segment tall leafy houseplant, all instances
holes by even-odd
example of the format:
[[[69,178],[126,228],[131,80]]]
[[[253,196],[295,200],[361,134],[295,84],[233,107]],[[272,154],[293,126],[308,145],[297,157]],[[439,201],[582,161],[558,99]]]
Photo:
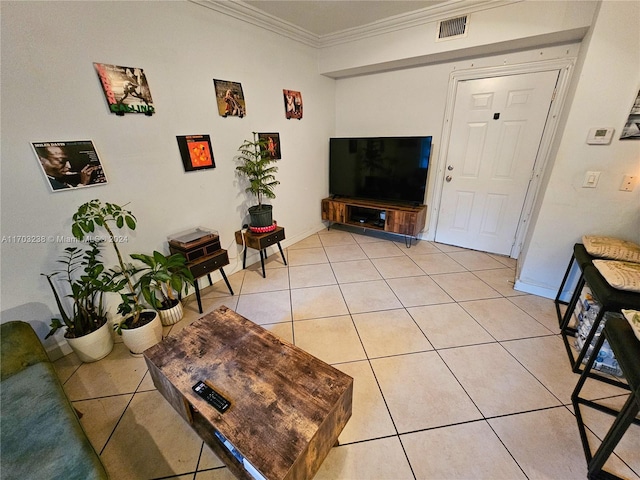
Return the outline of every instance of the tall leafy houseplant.
[[[275,178],[278,168],[271,164],[276,161],[269,153],[266,140],[260,140],[257,133],[253,131],[253,141],[246,139],[238,149],[240,153],[236,158],[239,164],[236,168],[237,172],[248,180],[249,184],[245,190],[256,197],[258,204],[248,208],[251,219],[251,225],[257,227],[266,227],[272,225],[272,206],[263,204],[263,198],[275,199],[274,188],[281,183]]]
[[[58,262],[64,265],[63,269],[49,274],[40,274],[46,277],[53,293],[58,307],[61,319],[56,318],[52,319],[51,329],[45,338],[52,336],[58,329],[66,327],[65,338],[79,338],[96,330],[106,323],[107,319],[104,301],[104,292],[113,291],[115,284],[105,270],[104,266],[100,259],[100,253],[97,241],[91,241],[87,250],[76,247],[67,247]],[[71,312],[67,313],[57,290],[52,280],[56,275],[63,275],[63,280],[68,286],[70,293],[65,296],[72,300],[72,307]]]
[[[104,229],[107,233],[109,242],[114,249],[117,256],[118,266],[113,272],[113,280],[118,280],[115,286],[116,290],[121,292],[121,301],[117,311],[124,316],[131,316],[131,327],[137,326],[143,306],[140,302],[134,286],[133,276],[136,271],[132,264],[126,264],[118,247],[119,239],[114,233],[114,228],[121,229],[126,226],[131,230],[136,230],[136,217],[129,211],[118,205],[110,203],[103,203],[99,200],[95,199],[80,206],[73,216],[72,233],[75,238],[83,240],[95,233],[97,229]]]
[[[182,317],[182,310],[174,316],[170,316],[166,320],[163,312],[179,305],[179,299],[175,297],[183,291],[186,296],[188,292],[188,286],[194,284],[194,277],[186,265],[186,258],[181,253],[176,253],[167,257],[160,252],[154,250],[153,255],[139,254],[134,254],[130,256],[146,265],[139,270],[139,279],[135,286],[140,291],[147,303],[159,312],[164,325],[174,323]]]
[[[45,338],[52,336],[58,329],[66,327],[65,336],[69,345],[83,362],[91,362],[99,360],[109,354],[113,347],[113,339],[107,326],[107,318],[104,300],[104,293],[114,291],[117,287],[113,280],[112,276],[108,274],[100,258],[99,244],[92,240],[86,249],[75,247],[66,247],[58,262],[64,265],[62,269],[50,274],[43,274],[47,279],[55,298],[61,318],[53,318],[50,325],[51,329]],[[72,300],[71,308],[68,313],[52,279],[59,275],[67,286],[69,293],[63,296]]]

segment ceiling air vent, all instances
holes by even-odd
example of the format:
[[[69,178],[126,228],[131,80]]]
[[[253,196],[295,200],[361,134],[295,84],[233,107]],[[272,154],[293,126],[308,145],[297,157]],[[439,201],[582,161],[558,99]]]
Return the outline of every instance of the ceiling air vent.
[[[438,34],[437,41],[446,40],[463,37],[466,37],[468,16],[464,15],[459,17],[443,20],[438,23]]]

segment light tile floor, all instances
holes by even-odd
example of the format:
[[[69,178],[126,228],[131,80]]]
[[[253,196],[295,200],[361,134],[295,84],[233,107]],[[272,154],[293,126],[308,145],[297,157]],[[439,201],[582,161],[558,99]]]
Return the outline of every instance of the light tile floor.
[[[258,264],[229,277],[236,296],[230,296],[223,281],[202,290],[205,313],[223,304],[355,378],[353,415],[340,437],[340,445],[331,451],[315,478],[320,480],[413,479],[586,479],[586,463],[569,397],[578,377],[572,373],[558,329],[553,301],[512,290],[516,262],[511,259],[424,241],[407,249],[402,238],[360,233],[336,228],[312,235],[285,250],[289,265],[285,266],[277,250],[269,253],[267,277],[263,279]],[[182,480],[217,480],[234,478],[154,388],[142,358],[133,358],[118,341],[109,357],[92,364],[81,364],[73,353],[55,362],[55,366],[93,444],[113,480],[176,478]],[[640,480],[640,427],[632,425],[605,468],[625,478]],[[619,407],[626,397],[624,391],[591,379],[583,393]],[[595,446],[610,427],[613,418],[589,408],[583,411]],[[163,332],[170,336],[200,316],[194,298],[188,298],[185,319]]]

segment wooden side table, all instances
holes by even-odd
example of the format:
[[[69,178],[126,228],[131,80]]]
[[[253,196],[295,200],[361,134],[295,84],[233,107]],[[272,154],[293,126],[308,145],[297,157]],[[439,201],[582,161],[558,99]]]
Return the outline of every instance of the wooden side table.
[[[262,269],[263,278],[266,278],[264,261],[267,257],[266,248],[274,244],[277,244],[285,266],[287,263],[281,246],[280,241],[285,239],[285,232],[284,227],[278,227],[273,232],[263,233],[254,233],[248,230],[243,233],[242,231],[236,231],[235,234],[236,243],[240,245],[245,245],[243,257],[243,269],[246,269],[246,264],[247,248],[252,248],[256,250],[259,250]]]
[[[212,284],[210,273],[216,270],[219,270],[227,286],[231,295],[235,295],[222,266],[229,265],[227,250],[221,249],[214,253],[197,259],[186,264],[194,278],[194,285],[199,311],[199,313],[203,313],[201,298],[198,283],[198,278],[207,275],[210,286]]]

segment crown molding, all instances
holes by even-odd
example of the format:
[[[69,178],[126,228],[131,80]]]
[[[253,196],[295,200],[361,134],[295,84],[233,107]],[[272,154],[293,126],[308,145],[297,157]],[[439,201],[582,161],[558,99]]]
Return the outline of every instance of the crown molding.
[[[308,31],[253,7],[238,0],[189,0],[190,2],[210,9],[220,13],[291,39],[312,47],[320,48],[320,37]]]
[[[525,0],[451,0],[438,5],[390,17],[365,25],[321,36],[319,48],[327,47],[403,30],[414,27],[436,22],[458,16],[520,2]]]
[[[299,42],[311,47],[320,48],[327,47],[389,33],[442,20],[459,15],[480,11],[520,2],[525,0],[451,0],[438,5],[394,16],[362,26],[356,27],[331,34],[319,36],[286,21],[266,13],[239,0],[188,0],[193,3]]]

